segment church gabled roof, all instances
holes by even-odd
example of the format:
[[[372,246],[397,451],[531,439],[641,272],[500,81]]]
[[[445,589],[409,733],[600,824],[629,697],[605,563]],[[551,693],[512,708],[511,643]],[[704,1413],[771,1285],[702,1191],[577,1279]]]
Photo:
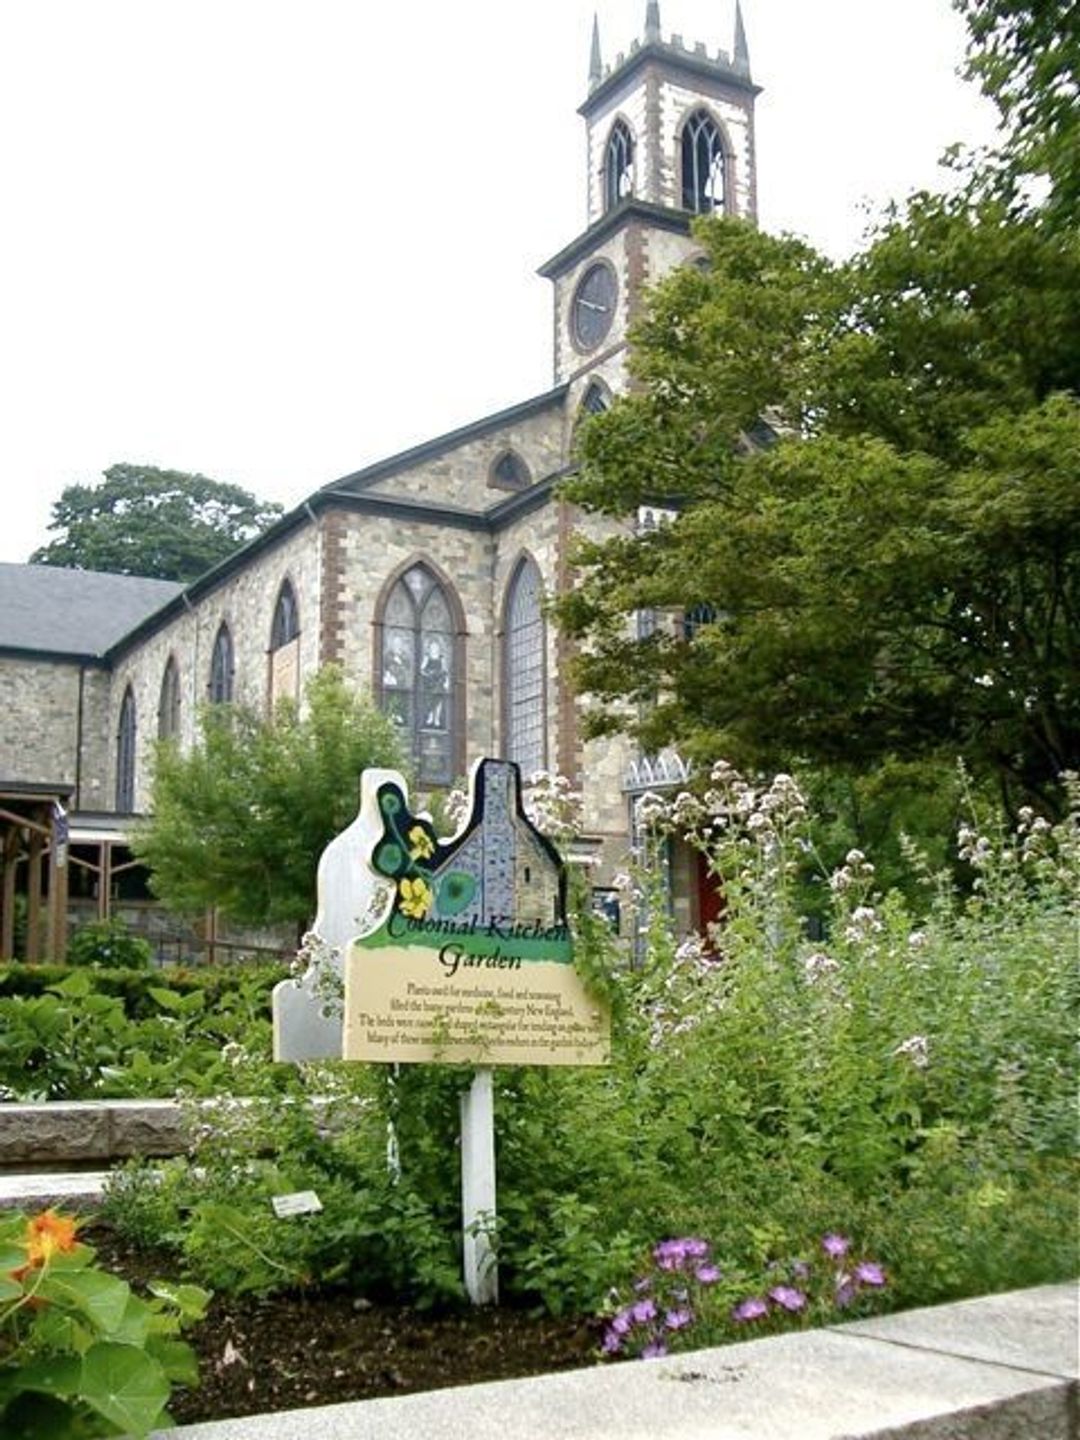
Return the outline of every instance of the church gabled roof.
[[[48,566],[0,563],[0,650],[29,652],[87,660],[102,659],[111,646],[146,618],[181,593],[183,586],[176,582]]]
[[[322,487],[320,492],[359,493],[375,483],[395,473],[409,469],[429,458],[533,415],[560,406],[565,399],[569,387],[563,384],[530,399],[449,432],[440,435],[386,458]]]

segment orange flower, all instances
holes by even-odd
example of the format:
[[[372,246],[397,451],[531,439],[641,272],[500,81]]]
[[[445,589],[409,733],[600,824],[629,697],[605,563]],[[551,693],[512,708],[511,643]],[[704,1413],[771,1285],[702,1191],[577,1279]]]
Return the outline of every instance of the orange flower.
[[[77,1221],[73,1218],[56,1214],[53,1210],[49,1209],[28,1219],[24,1239],[27,1249],[29,1267],[47,1262],[54,1254],[68,1252],[76,1247]]]

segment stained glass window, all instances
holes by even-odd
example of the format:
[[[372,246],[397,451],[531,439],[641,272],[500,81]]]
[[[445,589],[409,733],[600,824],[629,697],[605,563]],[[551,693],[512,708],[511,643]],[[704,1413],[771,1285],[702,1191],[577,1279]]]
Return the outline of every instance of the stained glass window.
[[[210,676],[208,691],[211,703],[231,702],[233,696],[234,665],[233,658],[233,646],[228,626],[223,622],[219,627],[215,640],[211,659]]]
[[[538,566],[530,559],[524,558],[516,568],[507,593],[504,661],[506,758],[518,763],[525,778],[544,768],[546,744],[545,669],[545,628],[542,608],[543,590]]]
[[[116,812],[129,814],[134,811],[136,745],[136,708],[132,689],[130,684],[125,691],[121,706],[117,736],[116,799]]]
[[[175,658],[170,656],[166,665],[162,681],[158,712],[158,733],[160,739],[174,739],[179,737],[181,700],[179,671]]]
[[[380,684],[382,706],[398,727],[420,782],[447,784],[454,779],[456,724],[453,683],[456,671],[456,640],[450,607],[445,592],[425,565],[415,565],[394,585],[382,610]]]
[[[285,579],[279,591],[272,624],[271,645],[272,650],[280,649],[298,636],[299,632],[298,612],[294,590],[290,582]]]

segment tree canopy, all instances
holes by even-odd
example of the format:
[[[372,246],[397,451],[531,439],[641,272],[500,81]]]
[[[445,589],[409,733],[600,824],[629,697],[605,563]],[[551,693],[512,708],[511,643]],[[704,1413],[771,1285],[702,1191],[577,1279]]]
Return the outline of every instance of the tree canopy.
[[[883,759],[960,754],[1017,793],[1050,797],[1059,771],[1080,763],[1080,244],[1072,230],[1053,230],[996,202],[923,196],[896,210],[867,249],[847,264],[832,265],[800,241],[763,235],[741,221],[713,220],[698,226],[709,266],[683,268],[657,289],[634,338],[635,390],[584,427],[581,470],[567,492],[585,507],[626,519],[645,503],[669,507],[672,519],[647,533],[581,543],[579,587],[560,604],[561,622],[585,642],[577,664],[581,687],[598,699],[591,727],[635,729],[649,747],[669,742],[745,764],[866,767]]]
[[[998,106],[1006,133],[1000,167],[994,167],[990,175],[1012,192],[1030,176],[1044,176],[1050,190],[1043,209],[1044,218],[1061,227],[1080,224],[1080,28],[1073,0],[954,0],[954,7],[965,17],[969,31],[968,72]]]
[[[160,742],[156,758],[151,819],[132,836],[133,851],[151,869],[151,888],[168,908],[179,914],[199,913],[214,905],[227,917],[243,924],[306,923],[314,916],[316,865],[323,848],[357,815],[360,773],[368,766],[400,766],[400,751],[392,721],[348,689],[339,670],[328,666],[308,681],[304,708],[284,699],[266,716],[234,705],[206,705],[201,715],[201,742],[185,755],[170,741]]]
[[[283,513],[280,505],[260,501],[244,489],[199,475],[147,466],[119,464],[110,467],[98,485],[69,485],[54,504],[48,529],[59,535],[29,557],[32,563],[190,582],[262,532]]]

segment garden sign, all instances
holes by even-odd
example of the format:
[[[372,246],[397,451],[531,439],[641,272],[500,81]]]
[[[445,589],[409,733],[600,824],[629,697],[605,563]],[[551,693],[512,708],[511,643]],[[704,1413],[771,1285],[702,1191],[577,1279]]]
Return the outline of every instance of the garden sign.
[[[471,772],[469,817],[451,838],[439,838],[427,814],[411,812],[403,777],[386,770],[364,772],[360,817],[325,852],[319,871],[319,918],[340,926],[342,913],[367,911],[373,917],[364,928],[357,922],[344,955],[344,1018],[341,1054],[346,1060],[469,1064],[480,1067],[462,1103],[462,1160],[466,1279],[473,1300],[495,1299],[497,1280],[482,1226],[495,1216],[492,1064],[602,1065],[610,1058],[610,1020],[605,1008],[587,990],[575,969],[566,911],[566,870],[555,848],[530,822],[522,809],[518,767],[510,762],[484,759]],[[319,986],[313,983],[299,999],[294,984],[286,982],[275,996],[275,1055],[281,1059],[309,1058],[311,1026],[327,1022],[310,1014]],[[366,874],[357,875],[354,864],[361,856]],[[327,885],[349,894],[328,895]],[[323,937],[341,946],[339,934]]]

